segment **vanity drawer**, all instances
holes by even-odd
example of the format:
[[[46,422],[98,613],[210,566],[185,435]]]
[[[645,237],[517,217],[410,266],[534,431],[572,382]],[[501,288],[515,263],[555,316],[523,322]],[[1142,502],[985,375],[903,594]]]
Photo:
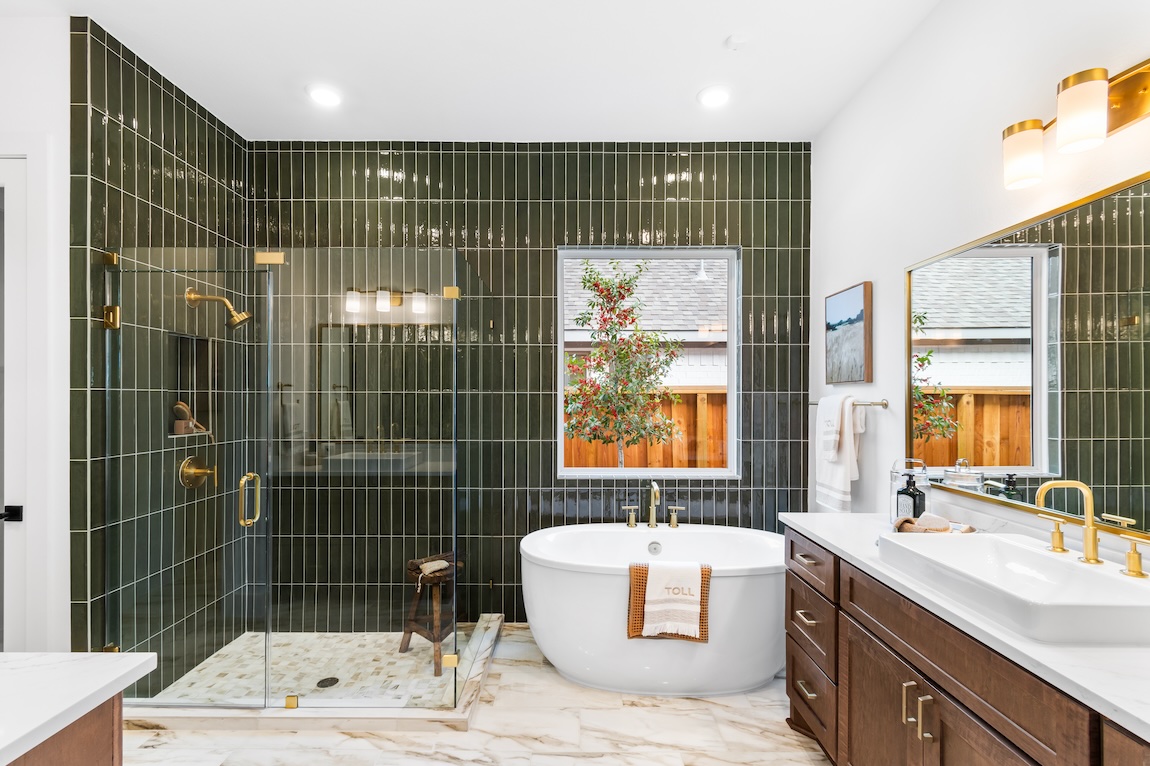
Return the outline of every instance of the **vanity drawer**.
[[[786,671],[787,693],[793,707],[827,753],[835,753],[837,732],[837,687],[791,637],[786,637]]]
[[[826,674],[832,680],[836,680],[837,664],[837,608],[792,572],[788,571],[786,575],[786,632]]]
[[[786,566],[833,603],[837,602],[838,594],[838,558],[822,547],[799,535],[788,528],[785,533]]]
[[[1102,766],[1150,766],[1150,745],[1144,742],[1106,720],[1102,727],[1102,735],[1103,751]]]
[[[847,563],[841,563],[840,607],[928,678],[1041,765],[1048,766],[1075,766],[1098,763],[1100,716],[991,649]]]

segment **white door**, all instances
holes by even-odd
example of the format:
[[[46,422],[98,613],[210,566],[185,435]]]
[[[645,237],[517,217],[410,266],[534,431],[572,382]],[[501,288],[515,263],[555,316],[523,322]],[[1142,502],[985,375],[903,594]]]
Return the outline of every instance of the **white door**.
[[[11,390],[22,384],[7,374],[27,353],[27,337],[12,337],[5,331],[27,326],[21,321],[13,322],[15,311],[22,308],[10,293],[16,285],[26,284],[27,244],[27,224],[26,159],[0,157],[0,322],[0,434],[0,501],[8,504],[12,477],[21,475],[25,468],[23,451],[15,448],[25,433],[26,420],[15,405],[27,392]],[[19,587],[27,568],[22,523],[0,522],[0,650],[20,650],[26,646],[27,602],[25,589]]]

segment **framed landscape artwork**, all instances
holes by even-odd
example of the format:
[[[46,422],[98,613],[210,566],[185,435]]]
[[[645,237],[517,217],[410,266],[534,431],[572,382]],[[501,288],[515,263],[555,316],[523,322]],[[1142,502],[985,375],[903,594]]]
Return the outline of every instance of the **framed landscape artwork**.
[[[871,317],[872,282],[865,281],[825,298],[826,356],[826,383],[872,382],[873,376],[872,366]]]

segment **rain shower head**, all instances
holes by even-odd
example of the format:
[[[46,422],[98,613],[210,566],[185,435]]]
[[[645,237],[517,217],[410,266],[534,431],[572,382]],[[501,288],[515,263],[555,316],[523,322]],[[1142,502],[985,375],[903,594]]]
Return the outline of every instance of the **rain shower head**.
[[[190,307],[197,308],[201,301],[212,301],[222,303],[228,313],[226,324],[229,329],[235,329],[249,322],[253,315],[249,312],[237,312],[229,300],[220,296],[213,296],[200,293],[190,286],[185,292],[185,300]]]

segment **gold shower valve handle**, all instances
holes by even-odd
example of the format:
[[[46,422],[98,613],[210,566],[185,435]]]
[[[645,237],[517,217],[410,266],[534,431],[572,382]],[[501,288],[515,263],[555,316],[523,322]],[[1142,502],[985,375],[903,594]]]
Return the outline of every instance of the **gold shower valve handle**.
[[[203,459],[197,456],[191,456],[182,462],[179,469],[179,478],[182,485],[188,489],[194,489],[203,485],[210,475],[213,480],[213,487],[218,487],[218,473],[216,465],[209,469]]]
[[[242,476],[239,482],[238,519],[241,527],[251,527],[259,520],[261,515],[260,506],[260,493],[261,481],[259,475],[253,472],[248,472]],[[254,516],[250,519],[246,517],[246,504],[245,499],[246,491],[246,487],[249,481],[254,484],[255,496]]]

